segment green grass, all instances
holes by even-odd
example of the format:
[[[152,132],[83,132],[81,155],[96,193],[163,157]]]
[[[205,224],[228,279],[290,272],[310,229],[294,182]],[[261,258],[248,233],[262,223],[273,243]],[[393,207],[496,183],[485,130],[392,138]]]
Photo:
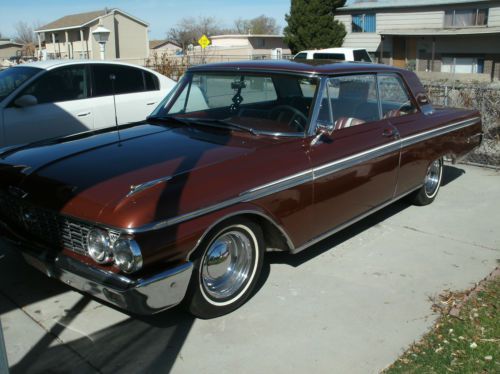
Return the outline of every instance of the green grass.
[[[424,336],[421,341],[414,344],[389,368],[384,373],[388,374],[405,373],[500,373],[500,276],[483,283],[480,291],[473,293],[460,310],[458,316],[452,316],[448,314],[450,304],[458,297],[464,295],[450,293],[435,304],[443,313],[431,331]]]

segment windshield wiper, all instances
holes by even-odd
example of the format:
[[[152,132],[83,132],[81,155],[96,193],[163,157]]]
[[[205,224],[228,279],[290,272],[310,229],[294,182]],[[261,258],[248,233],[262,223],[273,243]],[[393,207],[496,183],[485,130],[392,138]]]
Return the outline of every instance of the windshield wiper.
[[[254,135],[259,135],[259,132],[258,132],[251,128],[241,125],[235,123],[228,120],[222,119],[215,119],[209,118],[211,119],[199,118],[189,118],[189,120],[199,124],[206,124],[219,128],[226,128],[228,127],[236,129],[243,131],[248,132]],[[224,126],[214,126],[214,124],[220,124]]]

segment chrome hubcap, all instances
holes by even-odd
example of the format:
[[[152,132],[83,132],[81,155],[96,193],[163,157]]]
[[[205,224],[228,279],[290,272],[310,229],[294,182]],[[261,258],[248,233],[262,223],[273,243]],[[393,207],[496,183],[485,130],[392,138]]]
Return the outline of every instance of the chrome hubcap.
[[[430,166],[424,181],[425,192],[428,196],[432,196],[436,190],[439,186],[441,173],[441,160],[436,160]]]
[[[253,259],[253,250],[251,240],[248,236],[239,231],[229,231],[217,238],[209,247],[203,260],[201,275],[202,281],[204,288],[209,295],[216,299],[224,299],[232,296],[240,290],[242,286],[248,278],[250,273]]]

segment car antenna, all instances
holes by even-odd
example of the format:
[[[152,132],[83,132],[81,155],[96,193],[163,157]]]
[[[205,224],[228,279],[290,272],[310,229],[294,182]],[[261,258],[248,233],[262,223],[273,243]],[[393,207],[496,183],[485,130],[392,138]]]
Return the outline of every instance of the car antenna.
[[[118,124],[117,115],[116,101],[115,94],[115,85],[116,75],[112,73],[109,75],[109,79],[111,80],[112,91],[114,107],[115,122],[115,126],[116,126],[119,143],[119,146],[121,146],[121,137],[119,128]]]

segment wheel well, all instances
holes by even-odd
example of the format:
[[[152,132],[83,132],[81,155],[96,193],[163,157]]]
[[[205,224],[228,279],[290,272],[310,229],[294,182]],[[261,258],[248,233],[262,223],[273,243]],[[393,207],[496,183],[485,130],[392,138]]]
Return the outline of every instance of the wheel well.
[[[292,243],[288,243],[289,240],[285,237],[284,233],[277,227],[275,223],[264,217],[256,214],[249,213],[245,213],[240,216],[254,221],[261,227],[266,245],[267,250],[274,251],[290,251]]]
[[[263,238],[265,242],[267,251],[289,251],[293,249],[293,244],[283,229],[279,228],[279,226],[270,219],[265,216],[258,213],[250,212],[242,212],[228,216],[217,222],[212,226],[206,230],[194,248],[189,253],[187,256],[187,260],[188,260],[202,249],[200,246],[205,240],[208,235],[222,226],[227,222],[236,218],[243,217],[252,221],[259,225],[263,233]]]

